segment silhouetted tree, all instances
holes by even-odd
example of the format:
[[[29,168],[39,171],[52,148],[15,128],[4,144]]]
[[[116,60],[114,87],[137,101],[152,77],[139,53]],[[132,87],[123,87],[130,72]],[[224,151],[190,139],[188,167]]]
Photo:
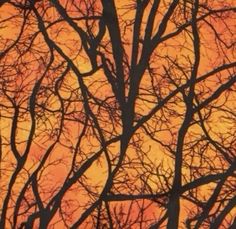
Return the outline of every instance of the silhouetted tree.
[[[234,228],[235,222],[236,157],[236,124],[235,27],[235,8],[233,0],[222,1],[204,0],[181,1],[175,0],[81,0],[77,1],[71,0],[7,0],[0,3],[0,187],[0,228],[123,228],[183,228]]]

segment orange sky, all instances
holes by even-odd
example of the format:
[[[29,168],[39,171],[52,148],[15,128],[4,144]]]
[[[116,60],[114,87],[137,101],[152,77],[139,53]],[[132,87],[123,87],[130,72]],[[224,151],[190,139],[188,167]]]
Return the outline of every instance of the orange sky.
[[[72,149],[76,144],[78,135],[83,131],[82,126],[74,121],[66,120],[65,134],[61,138],[62,144],[57,144],[46,164],[53,163],[42,172],[42,191],[45,184],[52,189],[52,193],[64,182],[73,157]],[[39,158],[44,155],[46,148],[53,142],[54,138],[48,139],[47,134],[59,127],[60,112],[55,117],[48,112],[45,120],[40,123],[41,128],[37,129],[38,136],[31,148],[30,153],[23,171],[19,175],[14,190],[13,205],[19,190],[27,176],[37,167]],[[161,65],[157,69],[160,76],[164,71],[163,65],[167,66],[168,62],[163,58],[167,55],[177,60],[188,69],[192,66],[187,62],[193,59],[191,37],[185,32],[178,35],[175,39],[164,42],[153,55],[155,59],[151,62],[151,67]],[[81,72],[90,71],[91,66],[83,51],[81,56],[74,49],[75,45],[80,46],[80,41],[74,30],[64,22],[49,29],[49,34],[53,37],[54,32],[62,28],[55,39],[65,53],[71,57]],[[224,61],[229,62],[233,60],[234,56],[230,49],[224,52],[216,52],[216,45],[211,42],[214,35],[206,25],[199,25],[202,40],[199,76]],[[154,166],[163,163],[164,173],[173,168],[173,160],[160,144],[146,136],[143,131],[137,130],[138,135],[145,143],[139,146],[147,153],[148,157],[144,157],[143,162],[148,163],[150,159]],[[179,94],[170,103],[173,113],[172,121],[164,123],[159,132],[154,133],[160,142],[171,146],[176,137],[172,133],[176,133],[182,122],[182,116],[177,117],[174,113],[185,114],[185,104],[179,100],[183,97]],[[72,111],[76,106],[77,115],[83,119],[82,105],[78,98],[78,84],[75,75],[71,71],[63,81],[62,88],[59,92],[61,97],[65,99],[70,97],[78,100],[68,105],[67,112]],[[144,94],[147,88],[151,88],[150,75],[146,71],[141,84],[140,97],[137,101],[136,111],[138,115],[145,115],[157,104],[156,96]],[[92,79],[88,78],[84,81],[90,87],[91,93],[99,98],[104,99],[113,92],[109,84],[102,84],[105,79],[102,69],[92,76]],[[85,174],[89,183],[98,185],[98,191],[102,189],[107,177],[107,166],[103,156]],[[91,129],[84,141],[81,148],[83,152],[77,158],[78,165],[84,161],[86,156],[90,156],[100,148],[99,142],[95,138]],[[9,40],[7,45],[13,42],[19,31],[20,27],[13,24],[12,21],[22,22],[21,17],[4,24],[6,28],[1,28],[0,33],[2,40]],[[233,123],[228,123],[223,121],[217,122],[222,114],[218,113],[211,116],[208,126],[214,132],[220,131],[225,134],[229,134],[228,130],[236,127]],[[25,100],[22,104],[21,112],[25,115],[18,126],[17,137],[18,141],[25,141],[29,135],[30,122],[25,120],[30,116],[24,113],[24,109],[29,100]],[[6,185],[13,170],[15,162],[8,146],[3,148],[4,166],[11,166],[0,182],[2,187]],[[26,85],[19,98],[29,96],[34,83],[38,76],[30,75],[30,71],[24,72],[16,79]],[[77,185],[76,183],[65,197],[64,201],[77,197],[85,206],[89,200],[86,190],[81,187],[80,194],[73,190]],[[220,85],[215,74],[209,80],[198,84],[196,90],[205,92],[207,88],[215,88]],[[133,19],[134,11],[126,12],[126,1],[116,1],[117,6],[121,8],[118,12],[122,20]],[[49,99],[46,94],[41,97],[40,102],[48,102],[48,108],[55,110],[59,109],[61,105],[57,100],[58,96],[52,94]],[[0,126],[4,140],[10,138],[11,119],[2,117]],[[223,33],[222,37],[226,40],[235,36],[227,32],[222,20],[215,19],[212,24]],[[128,57],[130,57],[132,37],[132,29],[127,29],[124,39],[126,43],[125,50]],[[168,79],[158,79],[159,83],[164,83],[159,88],[163,95],[168,94],[175,87],[169,84]],[[12,7],[7,4],[0,9],[1,20],[16,14]],[[191,137],[200,138],[202,131],[196,124],[190,128],[187,138],[191,141]],[[42,83],[46,86],[52,84],[57,78],[60,71],[51,73]],[[158,179],[154,173],[147,182],[153,190],[158,189]],[[130,160],[138,160],[139,153],[130,145],[128,155]],[[151,215],[158,216],[160,209],[154,204],[147,212],[147,218]],[[183,219],[189,210],[190,203],[183,201],[181,212]],[[171,115],[168,110],[164,109],[156,115],[156,119],[164,119],[164,116],[170,117]],[[71,209],[75,210],[72,219],[77,218],[82,209],[71,203]],[[187,81],[180,70],[176,75],[179,85]],[[120,144],[116,143],[109,147],[109,149],[114,158]],[[231,99],[225,104],[236,108],[235,96],[231,95]],[[171,33],[176,29],[173,23],[169,23],[166,33]],[[142,169],[130,170],[129,177],[136,176]],[[24,151],[27,142],[17,144],[19,151]],[[158,28],[161,14],[157,14],[154,28]],[[29,68],[37,68],[41,64],[36,62],[29,63]],[[202,188],[204,195],[208,196],[210,185]],[[229,71],[224,71],[219,77],[225,80]],[[109,132],[111,127],[104,122],[102,127]],[[155,124],[156,120],[152,119],[148,123],[151,129]],[[120,126],[115,126],[114,131],[118,135],[121,131]],[[43,41],[43,36],[39,35],[34,43]],[[8,114],[4,110],[1,115],[8,115],[14,111],[10,109]],[[217,155],[211,148],[208,154]],[[53,19],[53,11],[46,17]],[[109,115],[102,117],[109,123]],[[165,8],[164,0],[162,1],[161,10]],[[186,178],[190,172],[185,167]],[[98,108],[94,104],[93,109],[98,113]],[[56,55],[58,63],[63,59]],[[56,228],[64,228],[59,222]],[[220,104],[224,99],[219,99],[216,104]],[[49,129],[48,133],[44,134],[45,128]],[[217,133],[212,137],[220,138]],[[194,158],[196,164],[200,158]],[[228,5],[234,1],[227,0]],[[58,214],[52,222],[57,221]],[[26,73],[28,81],[24,81]],[[0,42],[0,49],[4,48]],[[13,56],[18,54],[12,51]],[[48,50],[43,44],[43,49]],[[8,57],[7,62],[12,62]],[[45,196],[51,195],[50,191]],[[32,29],[38,29],[35,25]],[[133,207],[134,213],[137,207]],[[208,92],[204,96],[209,96]]]

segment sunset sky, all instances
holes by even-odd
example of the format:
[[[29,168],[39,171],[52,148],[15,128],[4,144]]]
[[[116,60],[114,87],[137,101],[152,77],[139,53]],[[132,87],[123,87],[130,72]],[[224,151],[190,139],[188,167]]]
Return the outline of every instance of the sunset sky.
[[[175,215],[179,221],[178,228],[196,228],[210,228],[220,221],[220,228],[226,228],[234,222],[236,212],[234,192],[236,188],[235,171],[236,134],[235,51],[236,29],[234,0],[220,1],[192,1],[146,0],[142,1],[120,0],[84,0],[78,1],[66,0],[38,1],[34,4],[29,1],[18,1],[14,0],[1,5],[0,10],[0,150],[0,228],[62,228],[117,228],[154,228],[150,225],[170,229],[173,203],[179,203],[181,209]],[[113,11],[113,1],[117,16]],[[180,175],[180,184],[176,181]],[[181,164],[180,170],[175,166]]]

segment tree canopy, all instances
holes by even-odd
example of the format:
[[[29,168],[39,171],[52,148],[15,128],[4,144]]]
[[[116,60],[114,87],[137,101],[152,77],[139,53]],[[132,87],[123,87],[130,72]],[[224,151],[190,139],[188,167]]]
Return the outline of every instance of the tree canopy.
[[[222,1],[206,0],[44,0],[5,0],[0,2],[0,207],[0,228],[26,228],[68,228],[127,229],[166,228],[170,229],[185,228],[235,228],[236,182],[236,60],[235,56],[236,38],[236,8],[233,0]]]

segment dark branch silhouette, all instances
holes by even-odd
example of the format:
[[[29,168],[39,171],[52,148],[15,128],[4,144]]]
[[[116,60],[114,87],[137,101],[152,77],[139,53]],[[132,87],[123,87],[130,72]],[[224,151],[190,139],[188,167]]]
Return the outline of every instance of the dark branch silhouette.
[[[58,0],[32,1],[5,0],[0,2],[0,210],[0,228],[26,229],[35,228],[115,228],[166,228],[170,229],[185,228],[235,228],[235,223],[236,153],[235,76],[235,7],[232,1],[208,1],[202,0],[184,1],[138,0],[134,1],[102,0],[82,0],[78,1]]]

